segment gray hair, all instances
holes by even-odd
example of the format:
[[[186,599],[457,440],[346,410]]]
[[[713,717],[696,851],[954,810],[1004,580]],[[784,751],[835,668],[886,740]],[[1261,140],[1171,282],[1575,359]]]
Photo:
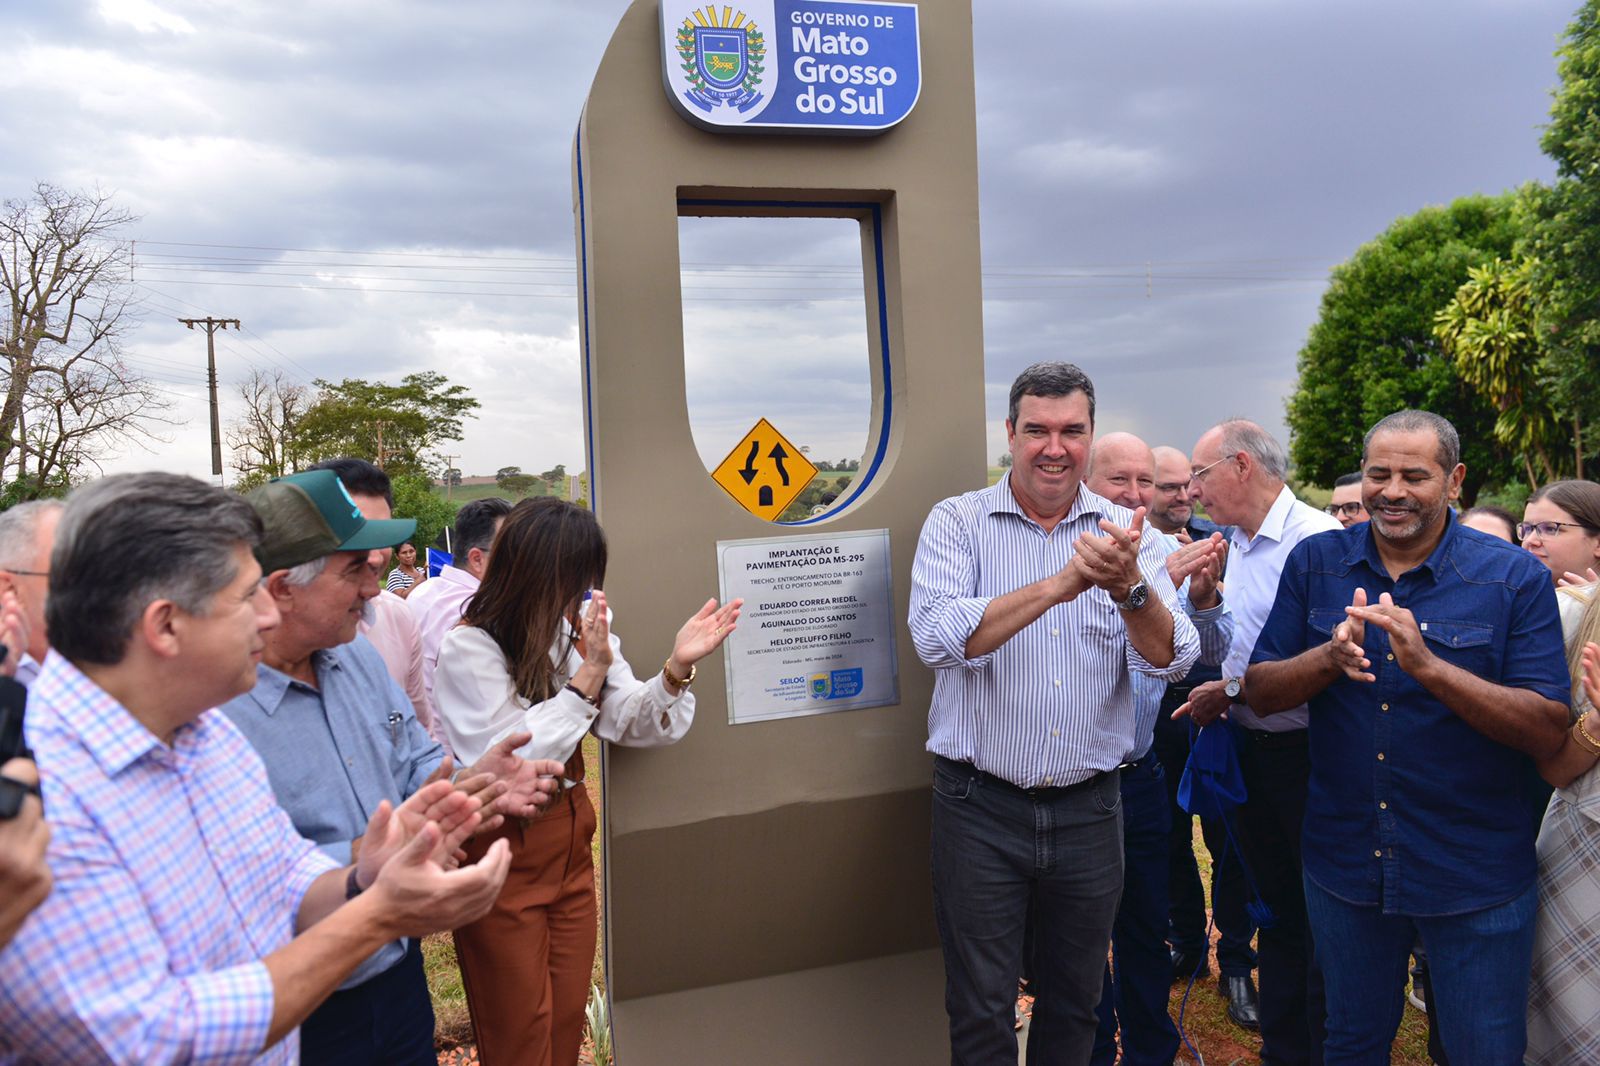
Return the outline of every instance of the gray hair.
[[[1095,416],[1095,395],[1093,383],[1080,368],[1071,363],[1056,361],[1034,363],[1022,371],[1015,380],[1010,389],[1007,421],[1015,427],[1020,400],[1023,396],[1056,397],[1065,396],[1075,392],[1083,392],[1087,400],[1091,427]]]
[[[62,508],[63,502],[54,498],[20,503],[0,513],[0,568],[12,570],[32,568],[37,551],[37,534],[40,520],[47,514]]]
[[[1388,431],[1407,433],[1427,431],[1433,433],[1438,441],[1437,458],[1447,476],[1460,463],[1460,442],[1456,429],[1448,420],[1434,413],[1415,409],[1405,409],[1386,416],[1370,428],[1364,437],[1362,454],[1364,467],[1373,439],[1379,432]]]
[[[66,502],[52,551],[46,617],[51,646],[72,662],[111,665],[121,662],[137,621],[151,602],[166,598],[190,614],[205,615],[217,593],[237,577],[236,548],[254,549],[262,535],[261,520],[246,499],[190,477],[161,473],[111,475],[75,490]]]
[[[303,587],[312,583],[325,569],[331,555],[325,555],[304,563],[300,564],[286,571],[284,579],[285,583],[292,587]]]
[[[1222,456],[1226,458],[1242,453],[1249,455],[1263,472],[1279,482],[1287,478],[1287,457],[1283,446],[1259,425],[1246,419],[1236,418],[1221,422],[1220,427],[1222,431],[1220,443]]]

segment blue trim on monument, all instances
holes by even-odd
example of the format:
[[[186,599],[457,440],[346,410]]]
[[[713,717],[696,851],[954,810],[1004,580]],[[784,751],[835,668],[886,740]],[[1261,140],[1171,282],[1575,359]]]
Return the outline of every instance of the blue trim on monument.
[[[882,228],[882,203],[873,201],[732,200],[679,198],[678,207],[736,207],[779,209],[830,209],[842,215],[848,212],[850,217],[862,210],[869,212],[872,229],[883,403],[877,441],[869,466],[863,475],[854,479],[847,496],[825,514],[790,522],[773,522],[777,525],[800,526],[812,524],[837,516],[863,493],[877,474],[886,458],[893,417],[893,392],[884,264],[885,257]],[[582,198],[580,168],[580,204]]]
[[[581,112],[575,139],[575,166],[577,181],[579,240],[580,288],[580,305],[585,413],[586,461],[590,510],[599,518],[598,478],[594,435],[595,415],[593,404],[590,306],[585,183],[582,144],[582,136],[584,116]]]

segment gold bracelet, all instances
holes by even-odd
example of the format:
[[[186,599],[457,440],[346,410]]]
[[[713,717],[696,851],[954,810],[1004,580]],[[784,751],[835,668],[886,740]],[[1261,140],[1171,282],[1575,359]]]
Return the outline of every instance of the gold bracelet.
[[[1600,742],[1593,738],[1584,727],[1584,722],[1593,711],[1585,711],[1574,723],[1572,729],[1573,739],[1591,755],[1600,756]]]
[[[671,661],[670,656],[662,667],[662,676],[670,686],[681,691],[688,689],[696,677],[697,669],[696,664],[691,664],[690,669],[686,678],[679,679],[670,671]]]

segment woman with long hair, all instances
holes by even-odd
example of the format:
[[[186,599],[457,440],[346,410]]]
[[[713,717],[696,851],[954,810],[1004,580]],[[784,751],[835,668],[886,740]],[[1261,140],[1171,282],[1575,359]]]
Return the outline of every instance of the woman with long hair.
[[[1593,709],[1600,690],[1600,602],[1595,583],[1574,584],[1579,575],[1592,577],[1595,544],[1600,544],[1600,484],[1566,481],[1543,487],[1529,502],[1524,524],[1561,585],[1557,593],[1572,680],[1573,725],[1560,750],[1538,765],[1541,774],[1554,788],[1537,840],[1540,904],[1537,920],[1529,1001],[1527,1062],[1536,1065],[1600,1061],[1600,939],[1593,921],[1600,909],[1600,714]],[[1530,528],[1536,523],[1547,524],[1544,530]]]
[[[603,587],[607,558],[605,537],[591,512],[555,498],[536,498],[514,506],[493,542],[482,584],[441,644],[433,691],[440,719],[460,765],[470,765],[494,743],[513,733],[527,731],[533,739],[517,752],[525,758],[549,758],[565,764],[563,790],[543,814],[478,837],[466,850],[474,857],[503,835],[511,843],[513,858],[506,884],[489,915],[455,932],[455,942],[481,1060],[485,1065],[572,1066],[577,1061],[596,942],[596,905],[592,849],[597,817],[587,794],[581,742],[589,731],[614,744],[659,746],[680,740],[692,723],[695,700],[689,691],[697,662],[720,646],[736,623],[743,601],[708,602],[679,629],[664,668],[643,682],[634,675],[611,628]]]

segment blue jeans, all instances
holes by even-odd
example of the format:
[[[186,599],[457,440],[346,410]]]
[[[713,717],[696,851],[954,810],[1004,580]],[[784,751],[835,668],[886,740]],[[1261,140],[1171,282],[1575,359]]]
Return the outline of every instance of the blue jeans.
[[[1194,817],[1177,804],[1177,792],[1190,752],[1189,724],[1184,720],[1173,722],[1169,715],[1188,698],[1189,687],[1170,687],[1161,706],[1154,731],[1154,751],[1161,759],[1166,780],[1172,829],[1169,836],[1169,901],[1170,924],[1168,939],[1172,949],[1198,959],[1208,951],[1206,901],[1193,846]],[[1249,976],[1258,964],[1252,943],[1257,929],[1246,908],[1248,891],[1236,844],[1228,842],[1228,828],[1217,818],[1201,818],[1202,835],[1212,860],[1211,883],[1212,916],[1217,934],[1216,952],[1219,971],[1224,976]]]
[[[1236,834],[1243,858],[1254,875],[1261,897],[1277,917],[1275,924],[1261,928],[1258,934],[1259,1004],[1263,1066],[1321,1066],[1325,1016],[1323,980],[1315,961],[1305,908],[1301,854],[1301,832],[1307,796],[1310,763],[1306,729],[1269,733],[1244,728],[1235,723],[1232,728],[1248,798],[1234,813]]]
[[[1172,1066],[1180,1039],[1168,1011],[1172,964],[1166,942],[1168,923],[1168,841],[1171,825],[1166,784],[1162,763],[1153,752],[1120,773],[1123,814],[1124,874],[1122,893],[1112,932],[1112,965],[1105,969],[1092,1066],[1109,1066],[1116,1061],[1116,1037],[1120,1026],[1123,1066]]]
[[[304,1066],[429,1066],[438,1062],[433,1043],[435,1021],[424,972],[420,941],[412,938],[401,961],[353,988],[333,992],[307,1019],[301,1027],[301,1061]]]
[[[944,958],[953,1066],[988,1066],[1017,1063],[1014,1005],[1023,959],[1024,927],[1032,905],[1034,948],[1031,982],[1036,996],[1027,1049],[1028,1066],[1083,1066],[1092,1048],[1107,949],[1122,882],[1121,802],[1117,772],[1104,773],[1072,787],[1022,790],[963,763],[935,757],[931,846],[934,905]]]
[[[1401,1019],[1409,952],[1419,932],[1426,947],[1431,981],[1429,1008],[1445,1020],[1444,1047],[1451,1061],[1486,1066],[1522,1064],[1526,1041],[1525,1021],[1538,896],[1536,884],[1508,903],[1464,914],[1440,917],[1410,917],[1383,913],[1379,907],[1358,905],[1340,899],[1305,877],[1305,896],[1326,988],[1327,1017],[1326,1064],[1389,1063],[1391,1045]]]

